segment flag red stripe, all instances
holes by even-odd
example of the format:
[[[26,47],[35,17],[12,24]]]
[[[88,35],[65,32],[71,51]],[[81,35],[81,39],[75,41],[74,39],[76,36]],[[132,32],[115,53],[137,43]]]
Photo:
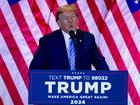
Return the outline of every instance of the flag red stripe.
[[[4,105],[1,98],[0,96],[0,105]]]
[[[133,12],[133,16],[135,20],[139,30],[140,30],[140,10],[138,11],[134,13]]]
[[[83,30],[89,32],[89,29],[85,21],[81,11],[77,3],[75,3],[75,5],[77,9],[78,16],[79,24],[78,22],[78,27]],[[98,49],[100,53],[101,55],[102,53],[100,49],[99,47]]]
[[[89,30],[83,16],[80,10],[78,5],[77,4],[76,2],[75,4],[77,8],[78,15],[79,23],[78,24],[79,28],[85,31],[89,31]]]
[[[2,69],[0,69],[0,74],[1,76]],[[1,56],[1,55],[0,54],[0,56]]]
[[[46,33],[52,32],[50,27],[45,21],[41,13],[37,4],[35,0],[28,0],[29,4],[35,19],[43,35],[46,35]],[[46,12],[45,10],[44,12]]]
[[[137,92],[133,82],[129,74],[128,77],[128,91],[132,100],[134,104],[135,105],[140,105],[140,98]]]
[[[0,65],[1,68],[0,69],[2,69],[1,75],[5,84],[10,95],[12,100],[13,100],[14,105],[23,105],[23,103],[17,90],[11,77],[11,75],[10,75],[8,70],[1,56],[0,57],[0,61],[1,67]]]
[[[99,30],[103,35],[104,38],[113,57],[115,61],[116,63],[117,61],[117,65],[118,69],[125,70],[126,70],[126,68],[125,64],[122,59],[118,49],[115,43],[113,38],[112,37],[110,32],[106,24],[101,16],[97,7],[95,3],[95,2],[88,0],[87,1],[88,5],[90,9],[92,16],[93,16]],[[104,29],[101,28],[104,27]]]
[[[115,44],[113,41],[113,39],[110,33],[108,28],[107,27],[100,14],[96,5],[95,6],[95,2],[88,0],[87,1],[89,6],[91,10],[91,12],[93,16],[95,19],[95,21],[98,27],[99,31],[103,33],[105,39],[107,44],[108,44],[108,48],[109,47],[114,59],[119,70],[127,70],[127,69],[124,62],[123,61]],[[133,102],[137,100],[138,98],[139,100],[139,96],[136,90],[136,88],[135,88],[131,78],[129,78],[128,82],[129,86],[128,90],[130,94],[133,101]],[[102,30],[102,28],[100,26],[101,23],[104,27],[104,30]],[[133,90],[133,94],[135,94],[135,97],[132,97],[132,92]],[[115,49],[115,52],[111,51],[114,49]],[[134,89],[132,90],[131,89],[132,87]],[[96,17],[95,15],[94,13],[96,13]],[[100,23],[98,23],[99,21],[100,19]],[[116,55],[114,55],[115,53],[116,51]],[[109,40],[107,39],[112,38]],[[109,44],[110,42],[111,44],[111,45]],[[119,57],[119,61],[118,59]],[[93,7],[95,8],[92,8]],[[114,48],[111,48],[112,47]],[[131,88],[130,87],[131,85]]]
[[[47,5],[48,5],[50,10],[54,15],[55,17],[56,15],[56,13],[59,6],[58,5],[56,0],[53,0],[49,1],[51,0],[46,0]]]
[[[113,7],[113,3],[114,4],[116,0],[104,0],[104,1],[106,5],[108,10],[109,10]]]
[[[56,18],[56,13],[59,6],[60,5],[58,5],[56,0],[50,0],[52,1],[48,0],[45,0],[48,7],[51,13],[50,12],[50,17],[52,12],[53,13],[55,20]],[[52,28],[52,30],[53,30],[53,29]]]
[[[134,42],[134,40],[133,40],[130,32],[127,25],[126,25],[125,21],[122,16],[119,8],[117,4],[117,2],[115,6],[115,7],[111,9],[113,10],[111,10],[113,14],[115,20],[122,35],[125,42],[132,57],[134,62],[135,62],[135,64],[140,74],[140,55],[138,50]]]
[[[18,3],[17,3],[11,7],[12,10],[17,23],[24,37],[24,38],[26,41],[28,45],[31,50],[31,51],[33,55],[37,47],[37,43],[36,43],[34,38],[33,35],[32,35],[30,30],[27,24],[22,12],[21,13],[21,8],[20,8]]]
[[[1,11],[0,12],[0,17],[1,23],[0,21],[1,26],[2,26],[4,27],[0,27],[1,32],[9,49],[16,64],[19,70],[19,72],[20,72],[26,86],[27,88],[28,84],[28,77],[27,79],[28,75],[28,68],[20,51],[15,41],[9,28],[7,23],[6,22],[6,21]]]

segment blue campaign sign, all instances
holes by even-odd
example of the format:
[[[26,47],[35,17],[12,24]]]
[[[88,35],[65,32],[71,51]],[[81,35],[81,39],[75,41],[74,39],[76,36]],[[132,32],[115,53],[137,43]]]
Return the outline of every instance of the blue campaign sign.
[[[30,70],[29,73],[29,104],[34,104],[53,105],[76,105],[80,104],[91,105],[127,105],[127,90],[128,92],[127,85],[127,75],[128,75],[127,71],[92,71],[86,70],[78,71],[58,70]]]

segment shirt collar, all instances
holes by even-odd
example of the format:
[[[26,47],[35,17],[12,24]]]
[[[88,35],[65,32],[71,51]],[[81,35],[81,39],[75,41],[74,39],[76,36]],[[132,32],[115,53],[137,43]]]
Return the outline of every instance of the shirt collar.
[[[70,36],[70,35],[62,30],[62,34],[63,34],[65,40],[69,40]]]

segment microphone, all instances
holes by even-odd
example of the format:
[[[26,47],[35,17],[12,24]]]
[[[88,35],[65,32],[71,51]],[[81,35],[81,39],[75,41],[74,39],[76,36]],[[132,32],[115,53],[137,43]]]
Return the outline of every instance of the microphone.
[[[70,37],[71,37],[74,44],[75,49],[76,47],[76,36],[74,31],[72,30],[70,30],[69,33]]]
[[[72,29],[71,31],[70,29],[69,34],[72,39],[74,45],[75,51],[75,66],[76,70],[78,67],[77,66],[78,62],[76,61],[78,61],[77,56],[78,55],[77,52],[78,54],[77,49],[77,43],[76,42],[77,38],[75,33]]]

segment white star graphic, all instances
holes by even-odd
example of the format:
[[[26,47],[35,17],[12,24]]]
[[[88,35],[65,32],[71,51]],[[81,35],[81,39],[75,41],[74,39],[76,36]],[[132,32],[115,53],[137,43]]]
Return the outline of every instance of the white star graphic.
[[[139,0],[135,0],[134,3],[137,4],[139,3]]]

